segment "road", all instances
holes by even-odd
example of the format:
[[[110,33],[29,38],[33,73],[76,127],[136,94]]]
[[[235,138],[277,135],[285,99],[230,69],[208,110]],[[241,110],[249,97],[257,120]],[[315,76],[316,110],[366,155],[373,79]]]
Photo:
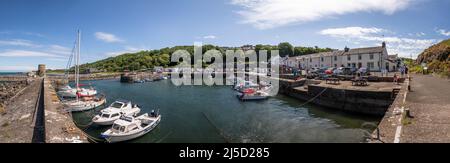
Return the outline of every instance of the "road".
[[[450,143],[450,80],[441,78],[434,77],[430,75],[413,75],[411,85],[412,91],[408,93],[405,107],[410,109],[413,117],[411,123],[403,126],[404,129],[401,138],[401,143],[437,143],[441,142]]]

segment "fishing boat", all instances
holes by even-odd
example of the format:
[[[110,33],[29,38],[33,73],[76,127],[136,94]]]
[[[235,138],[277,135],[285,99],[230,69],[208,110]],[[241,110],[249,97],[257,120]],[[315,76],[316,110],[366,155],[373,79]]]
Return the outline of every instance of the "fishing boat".
[[[67,111],[72,112],[77,112],[90,110],[100,106],[106,103],[106,99],[104,96],[98,97],[91,95],[93,94],[97,94],[97,92],[95,91],[89,91],[80,87],[79,79],[80,75],[79,74],[80,70],[79,66],[80,58],[80,44],[81,36],[80,31],[78,31],[77,36],[75,58],[75,82],[76,86],[75,91],[76,89],[75,96],[76,100],[64,101],[63,104],[64,106]],[[67,86],[66,89],[71,90]]]
[[[261,90],[257,90],[253,89],[249,88],[251,89],[247,89],[241,92],[238,92],[237,94],[237,98],[243,101],[258,100],[263,100],[268,99],[269,95],[267,92]]]
[[[109,129],[101,134],[101,137],[105,139],[108,143],[113,143],[131,140],[137,138],[146,134],[154,129],[159,123],[161,119],[161,115],[153,111],[150,115],[147,113],[137,117],[127,116],[121,116],[120,119],[116,120],[113,125],[111,129]]]
[[[95,116],[92,120],[94,124],[101,125],[111,125],[122,116],[136,116],[141,110],[137,105],[133,105],[130,101],[121,100],[117,100],[108,107],[100,111],[100,114]]]

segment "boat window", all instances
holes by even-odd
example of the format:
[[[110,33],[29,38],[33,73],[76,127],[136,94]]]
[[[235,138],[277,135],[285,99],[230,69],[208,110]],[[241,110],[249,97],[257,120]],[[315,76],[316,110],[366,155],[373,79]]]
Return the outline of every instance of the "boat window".
[[[113,114],[112,117],[116,117],[119,116],[119,113],[115,113],[117,114]]]
[[[119,131],[121,126],[119,125],[114,124],[112,127],[113,129]]]
[[[121,126],[119,131],[124,132],[125,132],[125,126]]]
[[[102,117],[105,118],[109,118],[110,116],[110,114],[102,114]]]
[[[120,108],[124,105],[123,104],[115,102],[112,104],[111,103],[111,107],[116,108]]]

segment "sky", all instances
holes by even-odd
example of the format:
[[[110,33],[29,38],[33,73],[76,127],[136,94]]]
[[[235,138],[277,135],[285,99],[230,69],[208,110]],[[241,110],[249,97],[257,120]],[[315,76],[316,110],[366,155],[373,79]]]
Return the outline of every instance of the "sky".
[[[403,57],[415,57],[428,47],[450,37],[450,0],[283,0],[117,0],[0,0],[0,71],[28,71],[37,69],[37,65],[43,63],[50,69],[64,68],[73,49],[77,30],[81,30],[81,63],[92,62],[125,53],[182,45],[192,45],[196,42],[221,46],[239,46],[249,44],[269,44],[276,45],[281,42],[289,42],[295,46],[311,46],[328,47],[336,49],[378,46],[386,40],[389,55],[398,54]]]

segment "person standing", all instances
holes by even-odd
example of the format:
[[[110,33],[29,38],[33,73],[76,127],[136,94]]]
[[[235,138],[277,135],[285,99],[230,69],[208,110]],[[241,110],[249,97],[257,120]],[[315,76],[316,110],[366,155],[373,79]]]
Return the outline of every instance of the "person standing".
[[[402,67],[404,66],[400,67],[401,78],[405,77],[404,76],[404,67]]]
[[[408,75],[409,69],[406,65],[405,67],[405,75],[409,76]]]

